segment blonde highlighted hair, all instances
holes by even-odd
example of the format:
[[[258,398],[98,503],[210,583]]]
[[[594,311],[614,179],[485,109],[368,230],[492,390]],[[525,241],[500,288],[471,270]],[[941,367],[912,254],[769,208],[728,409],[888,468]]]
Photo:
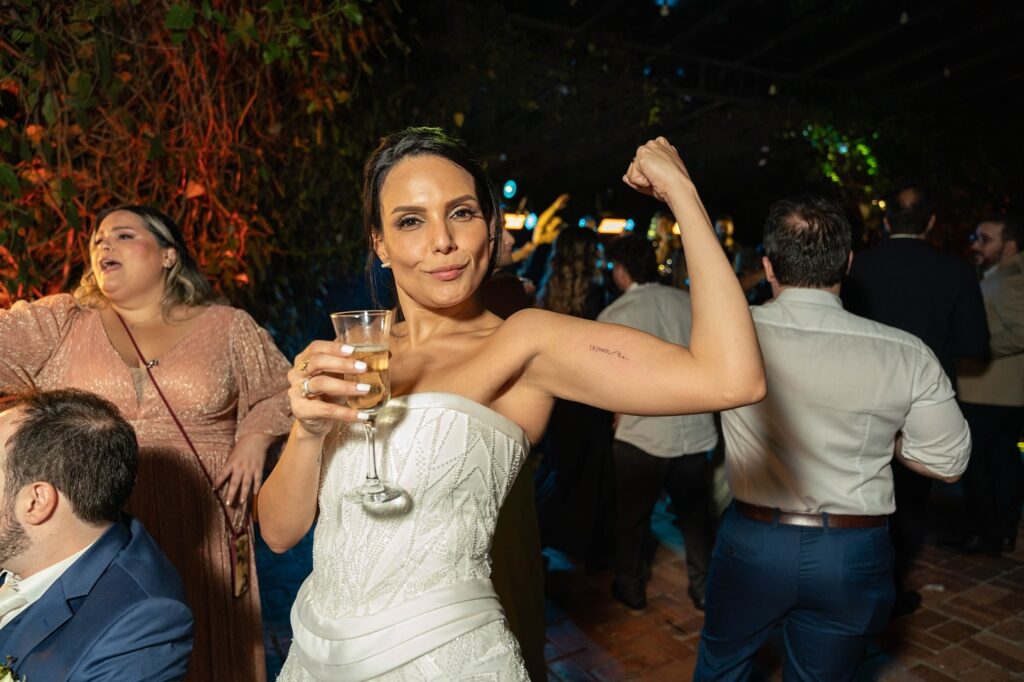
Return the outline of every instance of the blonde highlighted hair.
[[[590,291],[592,286],[601,282],[601,272],[597,263],[600,252],[600,244],[596,232],[587,228],[566,227],[559,233],[553,244],[546,277],[542,284],[539,298],[543,307],[554,312],[580,317],[585,316]]]
[[[169,318],[174,308],[181,306],[201,306],[213,303],[216,297],[207,279],[199,269],[195,259],[188,247],[181,230],[175,221],[161,211],[147,206],[127,205],[104,210],[96,217],[96,230],[105,218],[117,211],[126,211],[138,216],[161,248],[175,248],[177,257],[172,265],[164,271],[164,291],[161,303],[163,317]],[[80,304],[90,307],[104,307],[108,300],[100,289],[90,263],[73,295]]]

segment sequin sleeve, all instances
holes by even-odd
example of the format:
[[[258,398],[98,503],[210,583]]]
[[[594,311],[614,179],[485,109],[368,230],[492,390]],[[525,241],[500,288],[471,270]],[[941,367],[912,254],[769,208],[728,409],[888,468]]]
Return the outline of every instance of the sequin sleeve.
[[[281,435],[288,432],[292,420],[286,393],[288,388],[287,374],[291,365],[276,346],[269,334],[244,311],[235,310],[230,336],[232,367],[239,389],[236,440],[250,433]]]
[[[59,294],[46,297],[34,302],[18,301],[8,310],[0,310],[0,393],[36,388],[36,378],[63,342],[81,309],[70,294]]]

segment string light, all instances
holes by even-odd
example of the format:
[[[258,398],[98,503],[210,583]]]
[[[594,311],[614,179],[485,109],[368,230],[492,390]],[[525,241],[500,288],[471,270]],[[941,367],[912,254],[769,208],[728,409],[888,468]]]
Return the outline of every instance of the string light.
[[[505,230],[519,230],[523,229],[528,217],[526,213],[504,213],[504,219],[503,226]]]
[[[655,5],[659,7],[660,15],[667,18],[670,14],[670,10],[678,5],[679,0],[655,0]]]

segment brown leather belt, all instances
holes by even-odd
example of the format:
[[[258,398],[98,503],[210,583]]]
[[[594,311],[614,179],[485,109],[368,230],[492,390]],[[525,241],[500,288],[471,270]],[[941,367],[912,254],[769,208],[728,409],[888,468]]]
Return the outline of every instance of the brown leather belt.
[[[852,528],[867,528],[883,526],[887,523],[887,516],[861,515],[846,515],[823,513],[814,514],[810,513],[787,512],[776,509],[753,505],[736,499],[735,504],[737,510],[746,517],[755,520],[768,523],[778,522],[780,524],[807,527]]]

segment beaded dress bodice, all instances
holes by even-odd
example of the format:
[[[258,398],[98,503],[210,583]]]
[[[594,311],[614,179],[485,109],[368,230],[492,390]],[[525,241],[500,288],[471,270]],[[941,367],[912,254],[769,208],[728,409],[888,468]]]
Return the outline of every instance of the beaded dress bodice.
[[[509,419],[460,395],[444,393],[420,393],[392,399],[377,417],[378,470],[381,478],[404,487],[414,501],[410,513],[385,519],[368,515],[358,502],[344,495],[365,481],[367,446],[361,424],[340,424],[325,441],[319,496],[319,515],[314,537],[313,571],[303,587],[293,613],[293,624],[321,635],[307,635],[306,663],[319,656],[319,663],[340,666],[331,670],[351,670],[353,665],[351,647],[346,633],[361,629],[361,623],[384,621],[408,629],[408,606],[445,594],[442,600],[459,601],[462,593],[489,592],[489,549],[500,507],[526,457],[529,445],[522,429]],[[504,667],[517,680],[522,666],[516,647],[503,621],[494,622],[496,615],[482,616],[474,646],[509,659]],[[377,643],[368,647],[379,656],[394,645],[396,656],[410,648],[381,633],[392,625],[373,626]],[[424,638],[435,630],[442,646],[444,625],[424,615]],[[452,662],[437,660],[440,671]]]
[[[323,598],[320,608],[324,616],[366,615],[389,607],[441,585],[490,576],[488,552],[499,509],[525,457],[527,445],[523,431],[510,420],[461,396],[441,393],[422,393],[393,399],[377,418],[378,467],[380,476],[403,487],[414,500],[410,514],[387,520],[366,515],[359,504],[343,495],[363,482],[366,470],[366,444],[360,424],[347,424],[334,431],[325,446],[314,547],[313,595]]]

